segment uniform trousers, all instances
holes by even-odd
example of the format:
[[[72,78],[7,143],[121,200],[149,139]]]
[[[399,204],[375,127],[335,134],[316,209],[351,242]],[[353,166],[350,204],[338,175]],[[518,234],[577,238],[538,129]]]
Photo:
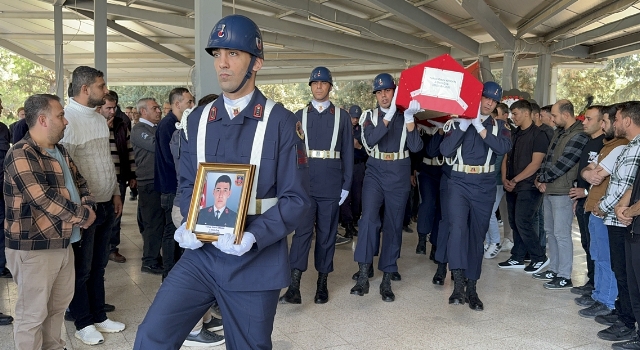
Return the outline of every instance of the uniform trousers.
[[[549,270],[557,273],[558,277],[562,277],[567,279],[571,279],[573,256],[573,244],[571,236],[571,229],[573,218],[572,202],[568,195],[545,195],[543,196],[544,214],[544,226],[547,237],[548,250],[549,264]]]
[[[10,249],[6,250],[8,267],[13,275],[13,279],[17,286],[17,298],[13,328],[15,346],[16,350],[31,350],[35,349],[50,350],[62,350],[66,344],[61,338],[63,315],[73,296],[75,275],[74,270],[74,254],[72,249],[70,247],[63,249],[22,251]]]
[[[216,267],[210,266],[211,258],[207,250],[218,249],[209,244],[197,250],[186,250],[158,291],[155,298],[137,332],[134,349],[141,350],[178,350],[194,326],[216,299],[222,312],[226,349],[272,349],[271,336],[280,290],[252,291],[228,291],[218,284],[214,277],[208,270]]]
[[[448,205],[448,212],[450,223],[449,239],[447,244],[449,265],[449,269],[464,269],[466,278],[477,281],[480,277],[484,251],[483,244],[488,227],[496,192],[495,174],[471,175],[467,174],[457,175],[448,181],[449,200]]]
[[[420,195],[420,203],[418,211],[417,231],[419,235],[426,235],[431,233],[429,240],[432,245],[437,245],[439,225],[442,215],[441,216],[440,199],[440,182],[441,176],[432,176],[425,171],[418,173],[418,183]]]
[[[437,247],[435,257],[436,261],[440,263],[448,263],[448,249],[447,247],[449,238],[450,228],[448,208],[449,200],[450,200],[448,187],[449,177],[444,171],[440,181],[440,197],[441,219],[439,223],[437,238]]]
[[[398,272],[397,259],[399,258],[402,241],[402,230],[404,213],[411,186],[407,175],[406,182],[389,183],[378,176],[369,172],[365,175],[363,195],[363,212],[359,224],[359,235],[354,256],[354,260],[359,263],[372,263],[375,255],[380,247],[380,257],[378,263],[378,269],[384,272]],[[384,220],[381,224],[380,209],[384,204]],[[382,226],[382,242],[380,246],[380,230]]]
[[[617,282],[613,271],[611,268],[611,261],[609,237],[607,228],[602,219],[594,215],[590,214],[589,224],[590,240],[590,256],[594,262],[594,284],[595,288],[592,293],[593,299],[602,303],[611,309],[615,309],[615,301],[618,295]]]
[[[625,246],[626,266],[630,299],[633,312],[635,316],[635,320],[640,320],[640,237],[636,234],[632,237],[628,232],[625,241]]]
[[[329,273],[333,271],[333,260],[335,249],[336,234],[339,216],[339,198],[322,198],[311,196],[311,207],[300,224],[292,238],[290,253],[290,268],[306,271],[308,266],[308,258],[313,236],[314,228],[316,234],[314,252],[314,262],[316,270],[321,273]]]
[[[360,217],[362,210],[362,195],[363,183],[366,166],[366,161],[362,161],[354,164],[351,190],[350,191],[344,203],[340,207],[340,211],[341,221],[343,225],[353,223],[356,219]]]
[[[625,227],[607,225],[610,247],[611,267],[615,275],[617,284],[619,306],[618,310],[619,320],[623,322],[628,328],[634,328],[636,320],[632,306],[632,302],[630,298],[630,290],[628,278],[626,251],[627,250],[625,236],[628,235],[628,229]],[[636,247],[637,245],[631,246]]]

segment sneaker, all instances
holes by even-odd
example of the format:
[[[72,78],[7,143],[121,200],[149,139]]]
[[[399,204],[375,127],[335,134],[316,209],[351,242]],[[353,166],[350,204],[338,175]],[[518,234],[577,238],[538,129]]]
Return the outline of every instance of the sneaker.
[[[544,283],[544,288],[552,290],[555,290],[568,289],[572,287],[572,283],[570,279],[565,278],[556,276],[554,279],[548,282]]]
[[[218,331],[223,329],[223,324],[221,319],[212,316],[211,320],[209,322],[203,323],[203,328],[204,328],[210,331]]]
[[[616,321],[613,325],[603,330],[598,332],[597,335],[600,339],[611,341],[619,341],[632,340],[636,335],[635,329],[627,327],[624,323],[620,321]]]
[[[9,279],[13,278],[13,277],[10,271],[5,267],[6,268],[2,268],[0,274],[0,278],[9,278]]]
[[[137,196],[135,196],[131,195],[129,199],[131,201],[135,201],[137,200]]]
[[[612,349],[619,350],[634,350],[640,349],[640,337],[636,334],[631,340],[623,342],[617,343],[612,344]]]
[[[606,315],[611,313],[611,309],[610,309],[605,305],[598,301],[595,301],[595,303],[589,307],[581,310],[578,312],[580,316],[587,318],[594,318],[597,316],[602,315]]]
[[[202,329],[198,335],[193,335],[189,334],[182,345],[186,346],[216,346],[224,343],[225,341],[224,336],[211,332],[206,329]]]
[[[594,320],[598,323],[604,325],[610,326],[614,324],[619,319],[618,314],[616,309],[613,309],[610,314],[606,315],[604,315],[596,316]]]
[[[501,247],[499,243],[492,243],[488,245],[489,246],[485,249],[484,258],[485,259],[494,259],[501,250]]]
[[[545,261],[531,262],[527,267],[523,268],[526,273],[537,273],[539,272],[549,264],[549,259],[545,257]]]
[[[512,247],[513,249],[514,243],[508,238],[504,238],[503,242],[501,244],[501,251],[511,251]]]
[[[547,270],[547,271],[535,273],[533,273],[532,278],[539,280],[545,280],[549,281],[553,280],[556,276],[556,273],[550,270]]]
[[[580,295],[589,294],[595,289],[593,284],[587,283],[584,285],[571,288],[571,293]]]
[[[75,337],[84,343],[88,345],[95,345],[103,343],[104,341],[102,334],[98,331],[94,325],[90,325],[75,332]]]
[[[164,270],[162,266],[158,264],[153,264],[155,265],[142,266],[141,268],[141,272],[150,274],[159,275],[163,274]]]
[[[113,321],[107,318],[105,321],[98,323],[94,323],[95,329],[99,331],[99,332],[108,333],[117,333],[123,331],[125,328],[125,324],[120,322]]]
[[[579,306],[585,307],[589,307],[596,303],[596,302],[592,297],[590,294],[585,294],[584,296],[578,297],[574,299],[576,304]]]
[[[520,268],[524,268],[524,263],[510,258],[508,260],[500,263],[498,263],[498,267],[501,268],[509,269]]]
[[[336,241],[335,245],[337,246],[350,243],[351,241],[352,243],[352,238],[347,238],[338,234],[336,234]]]
[[[413,229],[410,228],[409,225],[404,225],[403,227],[403,231],[407,233],[412,233],[414,232]]]

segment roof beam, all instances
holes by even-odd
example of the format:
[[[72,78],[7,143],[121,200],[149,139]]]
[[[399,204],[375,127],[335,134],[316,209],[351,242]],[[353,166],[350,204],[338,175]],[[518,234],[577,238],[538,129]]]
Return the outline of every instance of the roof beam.
[[[108,63],[108,69],[172,69],[184,71],[188,71],[189,67],[179,65],[172,61],[167,61],[163,62],[139,62],[117,63]],[[319,60],[305,59],[291,60],[268,60],[264,62],[263,69],[267,70],[276,68],[307,67],[309,71],[313,68],[319,65]],[[321,64],[331,69],[335,69],[331,67],[354,67],[353,64],[358,64],[357,68],[365,67],[374,63],[353,59],[323,59]],[[75,68],[78,64],[67,64],[66,67]],[[394,68],[398,68],[398,66],[394,66]]]
[[[590,57],[594,59],[607,58],[612,58],[628,56],[640,50],[640,43],[630,45],[615,49],[604,52],[592,56]]]
[[[184,28],[195,29],[195,20],[186,16],[182,16],[160,12],[145,10],[131,7],[107,4],[107,13],[110,15],[115,15],[132,19],[136,19],[153,22]],[[93,11],[93,2],[69,2],[65,7],[73,9],[79,9],[89,11]]]
[[[53,20],[53,11],[0,11],[0,19],[46,19]],[[78,15],[71,12],[63,12],[63,19],[78,19]]]
[[[414,26],[430,33],[439,39],[448,43],[455,47],[472,54],[478,54],[479,43],[462,33],[450,27],[436,18],[421,10],[417,11],[413,5],[403,0],[368,0],[372,3],[378,6],[404,20]]]
[[[580,16],[575,20],[558,28],[544,36],[544,41],[548,42],[560,36],[564,35],[581,27],[610,15],[624,10],[638,1],[636,0],[610,0],[609,2],[600,7],[595,9],[589,13],[586,13]]]
[[[447,51],[446,48],[434,49],[437,44],[431,41],[419,38],[391,28],[375,23],[373,19],[369,20],[358,17],[345,12],[336,10],[309,0],[269,0],[271,2],[296,11],[301,16],[306,17],[312,14],[315,16],[334,22],[342,24],[350,24],[357,27],[354,29],[364,30],[364,34],[372,33],[377,41],[381,40],[394,43],[415,51],[421,52],[430,56],[437,56]],[[374,19],[380,20],[394,14],[385,14]]]
[[[616,49],[638,43],[639,41],[639,33],[635,33],[620,37],[604,42],[596,44],[590,47],[589,52],[591,55],[600,53]]]
[[[45,59],[34,53],[20,46],[9,41],[4,39],[0,39],[0,46],[19,55],[44,67],[55,71],[55,62]],[[65,75],[69,74],[69,71],[65,71]]]
[[[194,61],[159,44],[123,26],[116,23],[115,21],[107,20],[107,27],[144,45],[167,56],[185,64],[185,65],[192,66],[196,63]],[[94,19],[94,14],[91,12],[77,9],[76,12],[92,20]]]
[[[525,34],[554,16],[564,10],[569,6],[576,2],[578,0],[559,0],[553,5],[542,11],[531,18],[517,29],[516,38],[521,38]]]
[[[50,41],[54,41],[54,34],[40,33],[0,33],[4,39],[11,40],[29,40]],[[190,45],[194,45],[195,37],[179,37],[157,36],[145,36],[149,39],[157,43],[162,44]],[[91,34],[80,34],[76,35],[72,34],[65,34],[62,39],[66,42],[93,42],[95,37]],[[134,42],[134,39],[119,35],[107,35],[107,42]]]
[[[506,26],[502,22],[499,18],[485,2],[484,0],[463,0],[461,6],[486,30],[503,49],[508,50],[513,50],[515,47],[515,38]]]
[[[593,40],[604,35],[612,34],[618,32],[634,27],[640,26],[640,14],[637,14],[602,26],[555,43],[549,46],[550,52],[555,52],[576,46],[591,40]]]

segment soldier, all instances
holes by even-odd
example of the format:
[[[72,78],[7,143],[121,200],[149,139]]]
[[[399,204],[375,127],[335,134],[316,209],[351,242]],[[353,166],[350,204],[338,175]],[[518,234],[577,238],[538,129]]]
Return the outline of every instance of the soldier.
[[[409,195],[411,170],[409,151],[417,152],[422,149],[423,144],[414,122],[414,114],[421,110],[418,101],[411,101],[408,109],[403,112],[397,111],[395,102],[397,93],[395,82],[390,74],[382,73],[375,77],[373,84],[373,90],[379,106],[373,110],[365,111],[360,120],[362,127],[362,141],[370,155],[365,172],[363,198],[363,212],[359,224],[359,237],[353,259],[360,265],[356,284],[351,290],[351,294],[362,296],[369,291],[369,275],[373,273],[372,263],[374,254],[378,251],[381,224],[380,211],[384,203],[384,225],[382,231],[382,243],[378,267],[384,273],[380,289],[380,293],[384,301],[391,302],[395,300],[390,281],[394,272],[399,280],[397,263],[400,253],[404,209]]]
[[[445,127],[446,134],[440,146],[441,153],[446,157],[453,158],[451,176],[448,182],[449,203],[446,209],[449,217],[449,238],[447,244],[447,256],[454,280],[454,290],[449,299],[449,304],[460,304],[469,303],[470,309],[483,311],[483,304],[476,293],[476,283],[480,276],[483,257],[483,241],[488,228],[496,191],[495,162],[496,155],[503,155],[511,149],[510,132],[503,121],[493,119],[490,114],[502,97],[502,89],[496,82],[486,82],[483,87],[480,110],[477,118],[452,120]],[[468,280],[465,293],[465,275]],[[475,129],[468,129],[472,124]]]
[[[347,112],[335,106],[328,98],[333,86],[331,72],[326,67],[317,67],[312,72],[309,79],[313,100],[303,109],[295,113],[298,119],[297,128],[304,133],[309,162],[311,209],[304,218],[293,237],[290,251],[291,283],[287,291],[280,299],[280,303],[301,304],[301,297],[299,287],[302,273],[307,270],[308,256],[315,227],[315,242],[314,257],[315,267],[318,272],[317,288],[314,300],[315,304],[325,304],[328,300],[327,277],[332,272],[340,205],[345,201],[351,187],[353,168],[353,155],[354,151],[350,118]]]
[[[361,127],[358,122],[362,112],[361,106],[354,105],[349,108],[349,114],[351,118],[351,122],[353,127],[354,151],[354,165],[351,189],[346,200],[341,206],[341,216],[342,226],[345,230],[345,238],[351,238],[357,236],[358,232],[355,225],[361,214],[362,210],[362,189],[366,165],[368,156],[362,143],[361,134]]]
[[[299,220],[310,208],[308,166],[303,134],[296,127],[297,119],[294,114],[266,98],[255,86],[256,72],[262,68],[264,56],[262,38],[259,28],[251,19],[239,15],[231,15],[221,19],[212,30],[206,50],[214,57],[213,62],[223,95],[214,102],[197,108],[190,114],[182,137],[179,175],[180,207],[183,216],[187,217],[199,162],[250,164],[257,165],[249,202],[244,234],[240,244],[234,244],[235,235],[222,235],[216,243],[203,245],[183,224],[176,231],[175,238],[186,251],[163,283],[137,333],[134,349],[178,349],[199,319],[216,299],[222,312],[227,349],[272,349],[271,335],[280,289],[289,284],[290,276],[286,236],[297,228]]]

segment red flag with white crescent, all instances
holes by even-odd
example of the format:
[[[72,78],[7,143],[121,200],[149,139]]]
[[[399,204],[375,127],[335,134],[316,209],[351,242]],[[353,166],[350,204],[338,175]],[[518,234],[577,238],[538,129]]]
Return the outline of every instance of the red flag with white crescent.
[[[207,184],[206,181],[203,186],[203,189],[200,202],[200,209],[204,208],[206,206],[206,202]]]

